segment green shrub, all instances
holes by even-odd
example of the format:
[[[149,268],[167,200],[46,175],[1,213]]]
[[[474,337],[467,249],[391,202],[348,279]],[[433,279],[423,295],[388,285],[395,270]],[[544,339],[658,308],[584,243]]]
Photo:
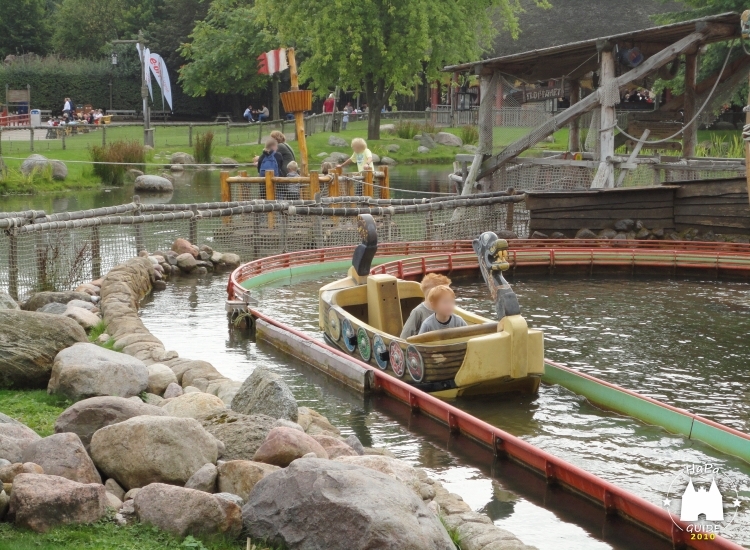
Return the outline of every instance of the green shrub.
[[[93,162],[98,163],[93,165],[94,174],[100,178],[105,185],[122,185],[124,181],[124,176],[128,168],[135,168],[143,171],[145,167],[145,152],[142,145],[136,141],[115,141],[103,147],[95,146],[90,149],[90,156]]]
[[[479,140],[479,133],[477,127],[470,125],[465,125],[460,128],[459,134],[464,144],[471,144],[469,145],[477,144]]]
[[[9,168],[0,173],[0,194],[20,193],[27,194],[33,194],[37,192],[38,187],[53,184],[52,171],[51,164],[43,168],[40,167],[33,169],[31,173],[27,175],[23,174],[19,169]]]
[[[729,141],[726,135],[711,133],[709,140],[703,142],[696,147],[696,156],[701,157],[741,158],[745,158],[745,143],[739,135],[733,135]]]
[[[213,141],[214,135],[212,131],[197,135],[194,146],[194,157],[197,164],[209,164],[212,162],[213,146]]]
[[[437,127],[431,122],[425,122],[421,123],[412,121],[398,121],[395,126],[395,132],[397,136],[402,139],[413,139],[415,135],[426,133],[433,134],[437,132]]]

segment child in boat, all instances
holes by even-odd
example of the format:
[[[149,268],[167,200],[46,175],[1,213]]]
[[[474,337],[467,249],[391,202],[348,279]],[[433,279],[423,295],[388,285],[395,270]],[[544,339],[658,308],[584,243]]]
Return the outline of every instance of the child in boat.
[[[420,284],[425,300],[413,309],[403,328],[401,335],[401,339],[407,339],[408,337],[418,335],[423,321],[433,314],[433,310],[428,306],[427,297],[430,291],[434,288],[441,285],[450,286],[451,280],[444,275],[433,273],[427,273]]]
[[[352,140],[351,145],[353,152],[352,156],[341,164],[338,165],[338,168],[342,168],[353,162],[357,162],[358,171],[361,172],[365,170],[373,170],[373,157],[371,152],[367,147],[365,140],[361,138],[356,138]]]
[[[454,313],[455,307],[455,295],[453,291],[449,286],[441,285],[432,289],[427,296],[427,300],[434,313],[423,322],[418,333],[422,334],[437,330],[467,326],[467,323],[460,317]]]

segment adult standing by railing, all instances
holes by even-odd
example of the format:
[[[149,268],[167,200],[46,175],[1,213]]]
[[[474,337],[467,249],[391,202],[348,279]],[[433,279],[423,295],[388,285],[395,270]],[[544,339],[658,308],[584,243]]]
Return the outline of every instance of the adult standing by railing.
[[[326,116],[325,123],[324,131],[328,131],[330,129],[329,122],[332,123],[335,106],[335,98],[333,92],[328,97],[323,104],[323,114],[330,116]]]

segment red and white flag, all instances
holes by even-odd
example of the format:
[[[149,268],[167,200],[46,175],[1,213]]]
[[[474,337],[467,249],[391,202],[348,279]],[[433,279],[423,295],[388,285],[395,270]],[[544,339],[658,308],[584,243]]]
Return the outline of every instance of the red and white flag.
[[[269,51],[258,56],[258,73],[271,75],[284,70],[288,67],[286,52],[285,48],[278,49]]]

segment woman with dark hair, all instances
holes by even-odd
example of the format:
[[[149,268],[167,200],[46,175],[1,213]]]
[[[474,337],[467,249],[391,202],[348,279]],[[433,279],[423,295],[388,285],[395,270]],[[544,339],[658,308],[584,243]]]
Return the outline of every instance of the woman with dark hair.
[[[283,175],[285,175],[287,171],[287,167],[290,162],[295,161],[295,156],[293,151],[290,146],[286,142],[286,136],[281,132],[278,130],[271,132],[270,136],[278,142],[278,152],[281,156],[282,160],[280,167]]]

